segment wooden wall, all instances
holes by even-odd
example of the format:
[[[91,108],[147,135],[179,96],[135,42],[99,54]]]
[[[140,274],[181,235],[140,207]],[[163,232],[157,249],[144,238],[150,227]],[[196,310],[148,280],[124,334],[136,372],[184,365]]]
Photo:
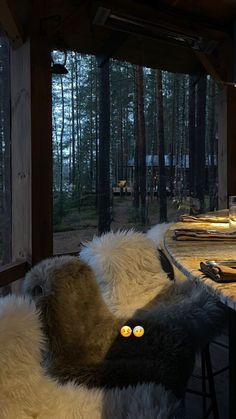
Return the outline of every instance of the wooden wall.
[[[31,258],[32,251],[31,238],[31,202],[32,198],[31,193],[31,179],[32,175],[31,168],[31,95],[30,72],[30,42],[28,41],[19,48],[11,51],[11,82],[12,142],[12,259],[14,260]]]
[[[12,51],[11,58],[11,77],[12,83],[11,87],[12,101],[12,232],[12,247],[13,261],[21,259],[26,260],[33,264],[53,254],[52,202],[52,132],[51,115],[52,111],[51,100],[51,74],[50,69],[51,63],[50,48],[46,39],[41,32],[39,12],[32,22],[32,29],[30,39],[17,49]]]

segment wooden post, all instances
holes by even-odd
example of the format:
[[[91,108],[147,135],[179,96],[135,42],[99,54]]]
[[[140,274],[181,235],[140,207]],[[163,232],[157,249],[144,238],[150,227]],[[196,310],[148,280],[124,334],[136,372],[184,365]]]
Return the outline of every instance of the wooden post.
[[[31,259],[32,252],[31,239],[31,98],[30,75],[30,43],[29,41],[19,48],[11,52],[11,119],[12,155],[12,260],[25,259]]]
[[[228,195],[236,195],[236,166],[235,162],[236,150],[236,125],[235,121],[236,101],[236,88],[232,85],[226,85],[222,90],[221,88],[219,96],[218,121],[218,131],[219,135],[218,148],[218,170],[219,184],[218,188],[219,204],[219,209],[226,208],[228,205]],[[230,82],[234,81],[236,66],[236,35],[233,43],[232,40],[226,40],[221,46],[219,50],[218,62],[220,67],[220,71],[224,76],[224,80]]]
[[[28,259],[33,264],[53,254],[52,202],[52,156],[51,91],[50,50],[46,38],[41,34],[40,21],[40,13],[34,15],[30,39],[22,46],[11,53],[12,131],[12,232],[13,261],[19,259]],[[40,10],[40,2],[36,0],[35,10]]]
[[[228,164],[227,173],[228,191],[228,195],[236,195],[236,163],[235,165],[236,159],[236,125],[235,121],[236,107],[236,88],[232,87],[228,87],[227,104],[227,166]]]
[[[226,208],[228,205],[228,195],[236,195],[236,166],[235,162],[236,150],[236,126],[235,122],[236,100],[236,89],[232,86],[228,86],[220,91],[218,113],[219,117],[218,122],[219,137],[218,148],[218,181],[219,209]]]
[[[51,119],[52,111],[51,88],[50,55],[50,50],[46,40],[40,33],[39,21],[38,26],[31,38],[31,150],[32,190],[32,265],[47,257],[52,256],[53,252],[53,233],[52,212],[53,208],[52,199],[52,124]]]

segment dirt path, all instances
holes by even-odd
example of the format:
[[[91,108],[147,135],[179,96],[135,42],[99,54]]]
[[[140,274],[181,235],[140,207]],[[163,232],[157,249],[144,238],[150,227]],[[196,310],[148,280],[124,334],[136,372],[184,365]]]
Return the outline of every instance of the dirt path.
[[[96,220],[86,220],[83,226],[81,225],[80,229],[76,230],[54,233],[54,254],[57,254],[73,252],[78,252],[81,242],[91,240],[97,233]],[[115,195],[113,203],[113,220],[111,224],[111,228],[114,232],[120,229],[128,229],[135,228],[136,230],[143,231],[144,227],[132,221],[132,200],[130,196],[121,198],[121,197]],[[157,224],[159,217],[159,209],[156,201],[154,201],[149,207],[149,226]],[[168,206],[168,214],[169,220],[174,220],[176,217],[176,209],[169,201]]]
[[[61,232],[54,233],[54,253],[56,254],[72,252],[78,252],[81,242],[92,239],[94,235],[97,235],[97,227],[94,226],[94,221],[89,224],[89,220],[86,225],[77,230]],[[115,197],[114,207],[113,220],[111,224],[111,228],[114,232],[120,229],[128,229],[132,228],[141,229],[143,228],[137,226],[135,223],[130,221],[130,214],[129,212],[132,207],[132,202],[130,197],[124,197],[124,199],[118,198],[120,197]]]

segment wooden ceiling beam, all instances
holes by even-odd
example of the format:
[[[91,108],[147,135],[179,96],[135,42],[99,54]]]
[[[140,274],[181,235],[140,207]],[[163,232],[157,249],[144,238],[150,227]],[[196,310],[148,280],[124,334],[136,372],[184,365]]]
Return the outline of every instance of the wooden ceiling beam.
[[[211,75],[220,87],[222,88],[225,86],[225,82],[222,75],[221,74],[220,70],[216,68],[216,64],[213,61],[213,57],[202,52],[194,50],[195,54],[205,69],[207,73]]]
[[[148,38],[155,41],[159,40],[168,44],[189,48],[209,54],[217,48],[220,42],[226,39],[229,35],[221,29],[207,25],[201,26],[197,24],[159,11],[150,16],[147,10],[141,15],[139,9],[134,11],[136,15],[123,5],[120,9],[112,4],[110,8],[106,7],[106,1],[98,6],[95,12],[95,17],[93,23],[96,25],[112,31],[118,31],[143,38]]]
[[[127,40],[128,36],[128,34],[120,32],[113,32],[109,39],[108,38],[99,52],[96,57],[97,59],[97,63],[98,67],[102,67],[117,51],[122,44]]]
[[[193,15],[187,17],[183,15],[178,14],[176,10],[163,11],[163,10],[157,8],[153,9],[144,4],[135,4],[135,8],[132,1],[127,2],[119,1],[120,2],[114,1],[112,3],[105,0],[101,0],[97,6],[97,10],[99,8],[110,9],[110,15],[117,15],[124,19],[123,21],[131,19],[133,23],[140,24],[149,25],[150,29],[155,30],[155,27],[163,28],[181,35],[186,35],[196,37],[201,37],[205,39],[220,41],[225,38],[225,36],[229,35],[230,29],[229,25],[225,25],[221,23],[203,20],[201,21]],[[95,4],[92,9],[95,9]]]
[[[7,0],[0,0],[0,23],[3,29],[6,33],[8,37],[9,38],[13,48],[17,48],[23,44],[23,31],[21,26],[16,16],[14,16],[10,7]]]

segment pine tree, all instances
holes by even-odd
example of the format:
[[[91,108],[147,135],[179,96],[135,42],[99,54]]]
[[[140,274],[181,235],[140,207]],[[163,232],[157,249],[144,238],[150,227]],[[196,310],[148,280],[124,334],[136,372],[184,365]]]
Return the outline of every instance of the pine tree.
[[[159,153],[159,197],[160,219],[161,223],[167,221],[167,207],[166,184],[165,161],[164,131],[163,107],[163,94],[162,73],[160,70],[156,70],[157,94],[157,109],[158,131]]]
[[[100,67],[100,78],[99,101],[100,106],[99,113],[99,148],[98,191],[98,233],[101,234],[110,231],[111,215],[110,179],[110,92],[109,69],[109,60],[105,64]]]
[[[197,105],[196,128],[196,138],[197,146],[195,150],[196,154],[196,165],[195,169],[196,179],[196,195],[200,205],[200,212],[204,212],[205,208],[205,178],[206,158],[205,154],[206,116],[206,75],[198,81],[197,86]]]

